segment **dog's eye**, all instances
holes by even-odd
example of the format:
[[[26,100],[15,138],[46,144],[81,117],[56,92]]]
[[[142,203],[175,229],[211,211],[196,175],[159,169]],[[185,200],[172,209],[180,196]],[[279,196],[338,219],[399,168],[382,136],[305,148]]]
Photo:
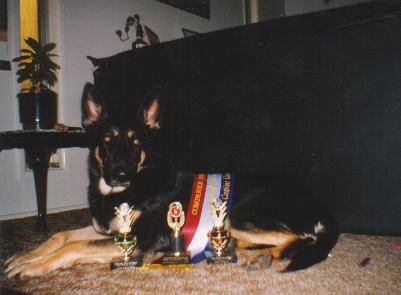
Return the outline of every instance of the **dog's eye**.
[[[135,139],[131,142],[135,145],[140,145],[140,141],[137,139]]]
[[[109,143],[111,140],[111,138],[107,136],[103,138],[103,140],[105,143]]]

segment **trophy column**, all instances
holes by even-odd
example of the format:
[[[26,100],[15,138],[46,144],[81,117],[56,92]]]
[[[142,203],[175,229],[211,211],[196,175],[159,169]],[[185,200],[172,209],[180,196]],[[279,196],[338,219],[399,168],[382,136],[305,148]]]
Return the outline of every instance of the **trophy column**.
[[[162,258],[162,264],[174,264],[190,264],[190,258],[189,254],[185,251],[185,242],[181,230],[185,222],[185,215],[181,203],[177,202],[174,202],[170,204],[167,216],[167,222],[169,226],[173,231],[170,236],[170,252],[165,254]]]
[[[128,203],[124,203],[115,208],[115,214],[120,227],[119,230],[119,234],[114,237],[114,241],[116,245],[121,251],[123,258],[114,258],[110,266],[111,270],[129,269],[141,266],[142,264],[141,258],[135,257],[136,258],[129,257],[135,249],[137,244],[137,237],[131,233],[131,225],[135,219],[133,207],[129,207]]]
[[[214,252],[214,256],[208,257],[206,262],[209,264],[237,263],[237,258],[235,254],[232,249],[228,250],[227,248],[229,244],[231,237],[229,231],[225,229],[224,222],[226,215],[226,202],[222,202],[220,199],[216,199],[211,202],[210,208],[210,212],[214,221],[214,225],[212,229],[208,234],[211,246]]]

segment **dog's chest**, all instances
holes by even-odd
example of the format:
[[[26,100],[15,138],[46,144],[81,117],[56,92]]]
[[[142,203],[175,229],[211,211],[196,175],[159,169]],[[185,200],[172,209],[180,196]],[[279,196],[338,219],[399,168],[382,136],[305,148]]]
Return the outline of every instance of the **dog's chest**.
[[[96,232],[100,234],[106,235],[110,235],[118,232],[120,226],[118,222],[116,217],[112,218],[106,227],[99,224],[97,220],[93,216],[92,221],[92,225]]]

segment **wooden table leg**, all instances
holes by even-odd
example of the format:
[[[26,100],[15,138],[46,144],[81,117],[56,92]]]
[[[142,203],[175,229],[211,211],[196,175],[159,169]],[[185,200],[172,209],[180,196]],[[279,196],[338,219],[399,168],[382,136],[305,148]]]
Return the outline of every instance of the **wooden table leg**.
[[[47,150],[36,151],[28,150],[26,154],[27,154],[27,162],[29,166],[33,171],[34,176],[36,193],[38,210],[36,230],[40,231],[45,231],[47,228],[46,218],[47,216],[47,182],[49,163],[50,157],[53,151]]]

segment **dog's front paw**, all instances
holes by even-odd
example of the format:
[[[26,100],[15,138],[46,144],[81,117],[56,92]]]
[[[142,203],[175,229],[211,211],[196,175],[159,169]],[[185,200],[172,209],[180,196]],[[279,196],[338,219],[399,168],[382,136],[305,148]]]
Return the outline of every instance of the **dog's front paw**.
[[[33,262],[29,262],[17,264],[9,265],[7,269],[6,268],[5,273],[8,279],[10,279],[14,277],[18,277],[21,279],[27,279],[33,277],[42,276],[48,273],[54,269],[50,268],[47,264],[40,261],[35,261]]]
[[[19,255],[15,255],[8,259],[5,263],[5,264],[7,267],[8,268],[13,268],[18,265],[25,263],[36,261],[42,258],[32,251],[27,253]]]
[[[246,270],[249,271],[261,270],[269,268],[272,262],[273,257],[269,254],[259,254],[252,257],[248,258],[245,264],[243,265]]]

